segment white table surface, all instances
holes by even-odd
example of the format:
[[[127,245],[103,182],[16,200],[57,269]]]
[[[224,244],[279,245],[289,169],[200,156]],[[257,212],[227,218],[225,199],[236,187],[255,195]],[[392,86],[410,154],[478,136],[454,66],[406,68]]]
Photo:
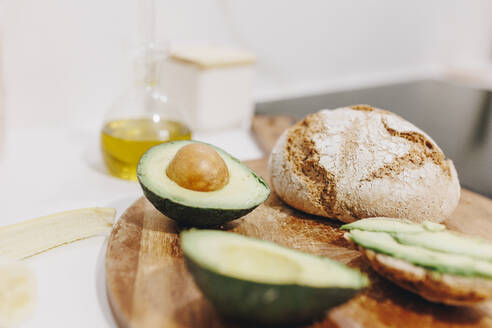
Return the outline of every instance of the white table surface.
[[[37,217],[71,209],[100,206],[117,208],[117,219],[130,204],[142,195],[138,183],[118,179],[110,176],[106,172],[99,151],[99,131],[95,128],[71,128],[62,126],[55,128],[26,128],[9,126],[0,147],[0,225],[6,225]],[[108,236],[100,236],[62,246],[25,260],[35,273],[38,285],[37,307],[32,317],[23,323],[20,327],[116,327],[107,300],[105,284],[104,259]],[[195,135],[196,139],[207,141],[221,147],[242,160],[255,159],[263,155],[247,131],[232,130],[211,135]]]

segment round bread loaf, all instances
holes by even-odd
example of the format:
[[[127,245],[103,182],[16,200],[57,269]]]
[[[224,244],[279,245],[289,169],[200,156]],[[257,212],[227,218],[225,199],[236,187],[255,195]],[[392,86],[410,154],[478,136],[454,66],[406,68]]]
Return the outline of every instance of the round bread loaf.
[[[460,186],[455,168],[451,160],[446,159],[442,151],[428,135],[407,121],[390,112],[365,105],[358,105],[331,110],[323,110],[308,116],[284,132],[277,142],[272,152],[269,163],[272,185],[279,197],[293,207],[308,213],[350,222],[363,218],[383,216],[388,217],[405,218],[416,222],[429,221],[440,222],[450,215],[457,206],[460,195]]]

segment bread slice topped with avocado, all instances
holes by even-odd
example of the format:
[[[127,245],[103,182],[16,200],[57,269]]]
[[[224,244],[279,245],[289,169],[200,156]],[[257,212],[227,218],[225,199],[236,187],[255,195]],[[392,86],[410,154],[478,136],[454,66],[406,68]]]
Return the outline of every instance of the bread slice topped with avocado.
[[[375,271],[402,287],[418,294],[430,301],[454,305],[471,305],[492,298],[492,244],[478,238],[474,238],[459,234],[445,229],[444,225],[428,222],[418,224],[399,219],[381,218],[368,218],[344,225],[340,228],[350,231],[344,237],[355,244],[363,256],[370,264]]]

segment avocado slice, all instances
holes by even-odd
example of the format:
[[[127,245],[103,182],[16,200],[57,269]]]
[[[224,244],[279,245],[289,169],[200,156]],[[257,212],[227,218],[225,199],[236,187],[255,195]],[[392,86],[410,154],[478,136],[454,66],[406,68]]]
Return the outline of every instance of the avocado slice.
[[[450,231],[432,232],[426,231],[413,234],[401,233],[396,233],[394,237],[399,243],[409,245],[417,246],[429,249],[446,253],[462,255],[484,260],[492,261],[492,244],[478,238],[473,238],[459,235]]]
[[[270,189],[266,182],[238,160],[219,148],[209,145],[222,157],[229,171],[229,182],[220,190],[203,192],[187,189],[182,187],[168,177],[166,173],[166,168],[180,148],[188,144],[198,142],[185,140],[164,143],[151,148],[141,157],[137,169],[138,180],[147,199],[153,204],[155,208],[168,217],[183,225],[202,227],[218,225],[238,218],[248,213],[265,201],[270,193]]]
[[[406,245],[400,244],[390,233],[358,230],[352,230],[346,235],[349,239],[365,248],[400,259],[425,268],[439,272],[465,276],[474,276],[488,278],[492,278],[492,263],[462,255],[444,253],[416,246]]]
[[[440,231],[445,229],[444,225],[431,222],[425,222],[421,224],[414,223],[410,221],[401,219],[396,219],[381,217],[377,217],[373,218],[369,218],[360,220],[347,224],[341,226],[341,229],[351,230],[354,229],[369,231],[384,232],[399,232],[412,233],[428,231]]]
[[[489,243],[479,238],[466,237],[450,231],[445,231],[444,225],[426,221],[421,224],[417,224],[406,220],[386,218],[372,218],[364,219],[348,224],[342,226],[341,229],[351,230],[355,229],[359,230],[391,233],[399,243],[408,245],[421,247],[445,253],[461,255],[489,261],[492,261],[492,244]]]
[[[368,279],[357,271],[337,262],[321,257],[303,253],[268,242],[228,232],[213,230],[199,230],[193,229],[181,232],[180,241],[186,264],[196,283],[206,297],[216,306],[217,310],[225,316],[267,325],[305,322],[323,315],[325,311],[346,301],[352,297],[362,288],[368,285]]]

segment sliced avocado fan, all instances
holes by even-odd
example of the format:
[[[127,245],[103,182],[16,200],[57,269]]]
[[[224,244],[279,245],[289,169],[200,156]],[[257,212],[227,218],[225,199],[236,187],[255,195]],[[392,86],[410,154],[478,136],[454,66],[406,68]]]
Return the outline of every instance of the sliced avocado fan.
[[[427,223],[419,224],[402,221],[398,219],[380,218],[370,218],[361,220],[342,226],[342,229],[351,230],[346,236],[355,243],[379,253],[385,254],[437,272],[474,277],[492,278],[492,244],[481,239],[464,236],[457,233],[441,229],[442,225],[433,223]]]

